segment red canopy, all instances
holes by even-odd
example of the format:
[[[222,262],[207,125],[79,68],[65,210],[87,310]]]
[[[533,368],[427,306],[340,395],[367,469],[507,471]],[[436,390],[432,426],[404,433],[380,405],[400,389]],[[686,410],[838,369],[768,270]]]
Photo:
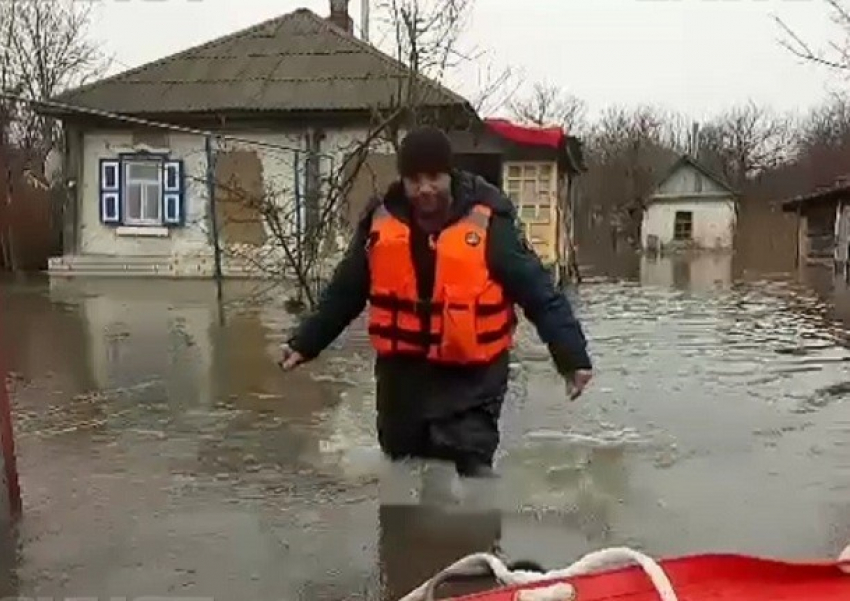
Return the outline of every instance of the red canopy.
[[[504,119],[491,118],[483,120],[489,129],[501,137],[521,145],[549,147],[556,150],[562,147],[566,136],[564,130],[560,127],[539,127],[519,125]]]

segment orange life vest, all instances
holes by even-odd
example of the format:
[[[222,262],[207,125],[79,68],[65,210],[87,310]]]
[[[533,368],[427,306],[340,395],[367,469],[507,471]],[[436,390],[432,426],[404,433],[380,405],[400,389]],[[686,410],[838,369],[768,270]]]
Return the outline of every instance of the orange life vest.
[[[419,299],[416,275],[411,253],[410,228],[380,205],[372,215],[369,255],[371,285],[370,289],[369,332],[371,341],[379,356],[402,354],[422,355],[437,363],[462,364],[485,363],[511,347],[517,322],[512,303],[506,298],[502,286],[491,278],[486,261],[487,236],[491,210],[485,205],[476,205],[467,216],[442,231],[433,243],[436,255],[435,285],[431,299]]]

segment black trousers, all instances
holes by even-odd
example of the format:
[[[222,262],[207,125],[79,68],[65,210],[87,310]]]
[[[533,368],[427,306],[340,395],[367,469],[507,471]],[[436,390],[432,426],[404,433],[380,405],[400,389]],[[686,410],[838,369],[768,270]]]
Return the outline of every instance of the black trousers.
[[[379,412],[377,427],[379,443],[384,454],[392,460],[417,459],[446,461],[453,463],[460,477],[488,477],[493,475],[493,459],[500,441],[499,418],[501,404],[500,400],[467,408],[458,412],[436,417],[426,417],[404,412],[397,414]]]

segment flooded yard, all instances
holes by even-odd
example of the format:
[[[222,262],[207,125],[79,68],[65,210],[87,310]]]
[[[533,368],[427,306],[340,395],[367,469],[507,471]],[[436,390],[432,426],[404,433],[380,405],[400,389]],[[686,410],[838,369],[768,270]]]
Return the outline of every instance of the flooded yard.
[[[619,278],[592,278],[573,294],[590,340],[598,376],[585,397],[570,404],[542,346],[524,325],[503,418],[503,440],[498,462],[503,493],[501,518],[436,519],[415,507],[389,511],[378,508],[371,361],[368,343],[357,324],[326,355],[301,371],[283,374],[275,364],[278,347],[293,321],[282,308],[283,297],[256,284],[229,283],[221,310],[210,282],[93,280],[5,282],[2,286],[2,351],[10,369],[25,515],[10,546],[0,550],[0,596],[146,596],[324,600],[396,598],[459,555],[499,545],[507,554],[560,568],[590,550],[624,543],[662,556],[707,551],[732,551],[786,557],[834,557],[850,540],[850,357],[844,311],[849,295],[841,289],[823,292],[823,274],[801,282],[789,277],[737,275],[729,258],[711,257],[689,261],[645,260]]]

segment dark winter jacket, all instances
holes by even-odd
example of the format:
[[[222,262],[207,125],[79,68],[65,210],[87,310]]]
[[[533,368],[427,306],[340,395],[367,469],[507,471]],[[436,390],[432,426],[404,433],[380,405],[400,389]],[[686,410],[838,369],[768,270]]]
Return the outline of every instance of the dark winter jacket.
[[[452,178],[452,201],[449,223],[459,220],[477,203],[486,203],[493,211],[488,238],[487,259],[493,277],[534,325],[541,340],[548,345],[557,369],[564,374],[591,367],[583,331],[563,293],[555,288],[550,274],[530,247],[516,222],[515,206],[498,189],[479,177],[465,172],[454,172]],[[503,396],[507,384],[508,358],[506,354],[488,366],[466,367],[448,367],[429,364],[425,359],[405,357],[378,360],[376,366],[378,381],[378,406],[404,406],[430,414],[454,411]],[[348,250],[323,293],[316,311],[302,322],[289,342],[292,348],[308,358],[314,358],[333,342],[364,309],[368,301],[370,278],[366,246],[369,233],[371,213],[377,205],[376,200],[365,212]],[[411,244],[420,296],[429,299],[433,290],[436,256],[429,246],[427,235],[419,229],[411,218],[411,208],[400,181],[390,186],[383,200],[388,212],[411,226]]]

